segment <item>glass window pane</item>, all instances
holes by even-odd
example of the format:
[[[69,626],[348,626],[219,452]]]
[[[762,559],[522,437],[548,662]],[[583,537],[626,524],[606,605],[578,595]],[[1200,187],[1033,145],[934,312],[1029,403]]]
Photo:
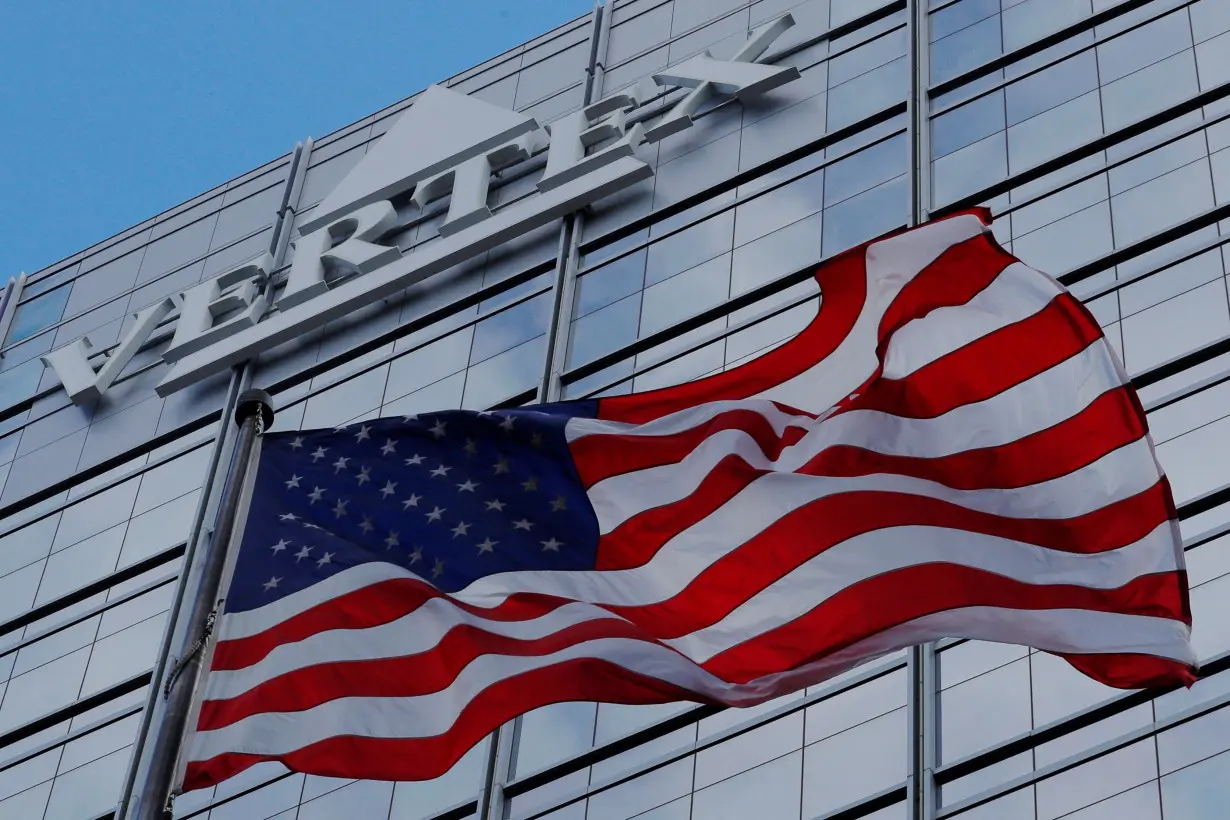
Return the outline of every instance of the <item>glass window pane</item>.
[[[72,288],[71,284],[48,292],[18,306],[14,314],[6,344],[12,344],[27,338],[35,333],[56,323],[61,319]]]
[[[804,755],[804,780],[803,815],[812,817],[845,805],[903,780],[906,774],[906,710],[900,709],[806,747]]]
[[[1161,794],[1164,817],[1188,820],[1220,820],[1225,817],[1226,806],[1230,803],[1230,753],[1224,753],[1215,757],[1165,776],[1161,780]]]

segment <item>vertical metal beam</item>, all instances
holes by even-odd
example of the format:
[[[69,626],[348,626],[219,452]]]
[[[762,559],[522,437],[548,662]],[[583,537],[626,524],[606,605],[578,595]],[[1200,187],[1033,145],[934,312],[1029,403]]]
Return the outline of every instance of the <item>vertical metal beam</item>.
[[[908,665],[908,734],[907,817],[911,820],[934,820],[937,804],[934,776],[939,741],[936,722],[936,652],[934,642],[910,649]],[[912,228],[929,220],[931,180],[930,168],[929,71],[929,28],[928,3],[924,0],[907,0],[907,43],[911,82],[907,102],[907,128],[910,157],[908,169],[910,198],[909,224]]]
[[[178,659],[162,687],[166,704],[152,748],[150,763],[139,792],[134,793],[133,812],[137,820],[168,820],[171,815],[170,799],[175,786],[195,693],[204,671],[203,657],[221,604],[220,596],[229,550],[242,532],[245,490],[259,453],[259,437],[273,422],[272,398],[265,391],[248,389],[239,397],[234,417],[239,429],[213,533],[202,554],[199,574]]]
[[[553,287],[553,307],[548,329],[544,368],[537,395],[537,402],[550,402],[560,399],[560,377],[565,367],[573,310],[575,278],[580,238],[583,228],[583,214],[579,212],[562,218],[555,268],[556,274]],[[504,785],[512,778],[515,740],[519,735],[520,717],[501,726],[492,736],[488,759],[487,774],[479,794],[478,820],[503,820],[507,813],[506,799],[503,792]],[[604,8],[600,0],[595,0],[591,23],[589,62],[587,66],[582,106],[591,104],[602,87],[602,62],[605,58],[606,39],[609,34],[609,8]]]
[[[138,781],[144,782],[150,759],[146,752],[146,743],[163,715],[165,703],[159,696],[159,684],[166,672],[172,646],[183,639],[182,609],[190,584],[197,579],[194,573],[199,547],[209,534],[204,522],[217,514],[218,501],[227,477],[217,468],[225,460],[230,461],[237,432],[224,422],[236,411],[239,396],[251,385],[251,368],[245,365],[234,370],[222,410],[223,423],[211,451],[202,493],[195,511],[183,565],[152,677],[154,683],[149,692],[115,815],[116,820],[134,820],[136,808],[133,796]],[[293,152],[290,171],[276,218],[270,245],[275,269],[284,263],[299,198],[313,143],[309,137],[303,144],[297,143]]]
[[[0,302],[0,351],[4,347],[18,304],[24,290],[27,279],[26,273],[22,273],[18,276],[10,278],[5,288],[3,298]],[[0,353],[0,359],[4,355]]]

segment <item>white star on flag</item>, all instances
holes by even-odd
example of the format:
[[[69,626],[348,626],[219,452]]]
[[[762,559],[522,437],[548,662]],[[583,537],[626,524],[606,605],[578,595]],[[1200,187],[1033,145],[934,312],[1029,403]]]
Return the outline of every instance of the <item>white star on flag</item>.
[[[445,436],[446,423],[438,418],[436,424],[432,427],[429,430],[435,438],[439,439]]]
[[[350,457],[339,457],[334,463],[333,465],[335,469],[335,474],[346,468]]]
[[[333,553],[327,552],[317,561],[318,567],[322,567],[326,564],[331,563],[333,555]]]
[[[288,490],[292,488],[299,488],[302,477],[296,474],[291,476],[291,478],[284,482]]]
[[[527,532],[531,530],[533,526],[533,523],[524,518],[513,523],[514,529],[523,530]]]
[[[262,585],[266,592],[276,588],[282,579],[279,577],[272,577],[270,580]]]
[[[308,494],[311,504],[314,504],[322,499],[325,492],[326,492],[323,488],[316,486],[311,493]]]
[[[297,564],[301,559],[309,557],[312,548],[305,545],[301,549],[300,551],[295,554],[296,562]]]
[[[396,531],[390,531],[389,535],[385,540],[386,548],[389,549],[400,545],[399,538],[399,533]]]
[[[280,520],[287,521],[295,521],[300,519],[296,514],[292,513],[284,513],[279,516]]]
[[[390,495],[395,494],[397,484],[389,480],[381,491],[382,496],[387,500]]]
[[[417,507],[422,497],[416,494],[411,494],[411,496],[403,502],[403,509],[408,509],[411,507]]]
[[[408,466],[415,466],[419,465],[424,461],[424,457],[416,453],[415,455],[405,460],[405,464]]]
[[[356,442],[358,442],[370,439],[370,427],[362,424],[356,436]]]
[[[505,506],[505,503],[497,499],[493,499],[493,500],[485,502],[486,507],[488,511],[493,510],[502,512]]]
[[[301,449],[304,445],[304,440],[302,436],[298,436],[293,439],[289,445],[290,448],[296,450]]]
[[[371,480],[370,474],[371,468],[364,465],[361,469],[357,477],[357,480],[360,486]]]
[[[434,477],[446,477],[448,473],[452,468],[443,464],[442,464],[437,468],[429,473]]]
[[[468,535],[468,529],[471,525],[466,522],[462,521],[456,527],[451,530],[454,538],[464,535]]]
[[[387,439],[385,444],[381,448],[382,455],[389,455],[394,453],[396,448],[396,443],[391,439]]]
[[[548,540],[541,542],[544,551],[554,552],[558,552],[562,543],[553,537]]]
[[[360,529],[366,534],[370,533],[374,528],[374,524],[371,518],[367,516],[364,516],[360,525]]]
[[[347,514],[346,508],[349,502],[349,500],[339,499],[333,510],[335,517],[339,519]]]
[[[468,478],[464,483],[458,485],[459,492],[473,492],[479,485]]]
[[[427,519],[432,522],[439,521],[445,509],[438,506],[436,506],[432,511],[426,514]]]
[[[480,554],[489,553],[493,552],[493,548],[498,542],[493,540],[488,536],[484,541],[479,543],[477,546]]]
[[[284,550],[288,547],[290,543],[284,539],[280,539],[277,543],[272,546],[271,548],[274,554],[276,554]]]
[[[317,446],[319,447],[312,453],[313,462],[316,462],[325,457],[327,450],[328,449],[321,446]]]
[[[409,563],[416,563],[422,560],[422,554],[423,550],[421,546],[416,548],[409,554]]]

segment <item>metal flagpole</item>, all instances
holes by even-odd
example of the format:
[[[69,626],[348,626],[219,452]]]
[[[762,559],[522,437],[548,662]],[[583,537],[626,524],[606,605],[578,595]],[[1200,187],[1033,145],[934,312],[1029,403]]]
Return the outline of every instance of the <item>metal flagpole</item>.
[[[163,690],[166,702],[144,782],[135,798],[137,803],[133,817],[137,820],[165,820],[171,817],[170,799],[194,695],[203,671],[202,661],[220,604],[219,596],[228,554],[237,526],[246,485],[262,433],[272,425],[274,414],[272,398],[264,390],[248,389],[238,399],[234,416],[239,430],[213,532],[202,556],[200,576],[176,666],[168,673]]]

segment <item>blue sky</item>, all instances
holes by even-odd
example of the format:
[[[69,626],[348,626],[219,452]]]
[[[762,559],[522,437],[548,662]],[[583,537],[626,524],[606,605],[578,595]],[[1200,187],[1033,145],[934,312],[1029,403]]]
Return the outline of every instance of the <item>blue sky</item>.
[[[2,4],[0,22],[0,284],[21,271],[32,272],[283,153],[306,136],[319,137],[590,10],[594,0],[293,0],[178,0],[174,2],[39,0]]]

